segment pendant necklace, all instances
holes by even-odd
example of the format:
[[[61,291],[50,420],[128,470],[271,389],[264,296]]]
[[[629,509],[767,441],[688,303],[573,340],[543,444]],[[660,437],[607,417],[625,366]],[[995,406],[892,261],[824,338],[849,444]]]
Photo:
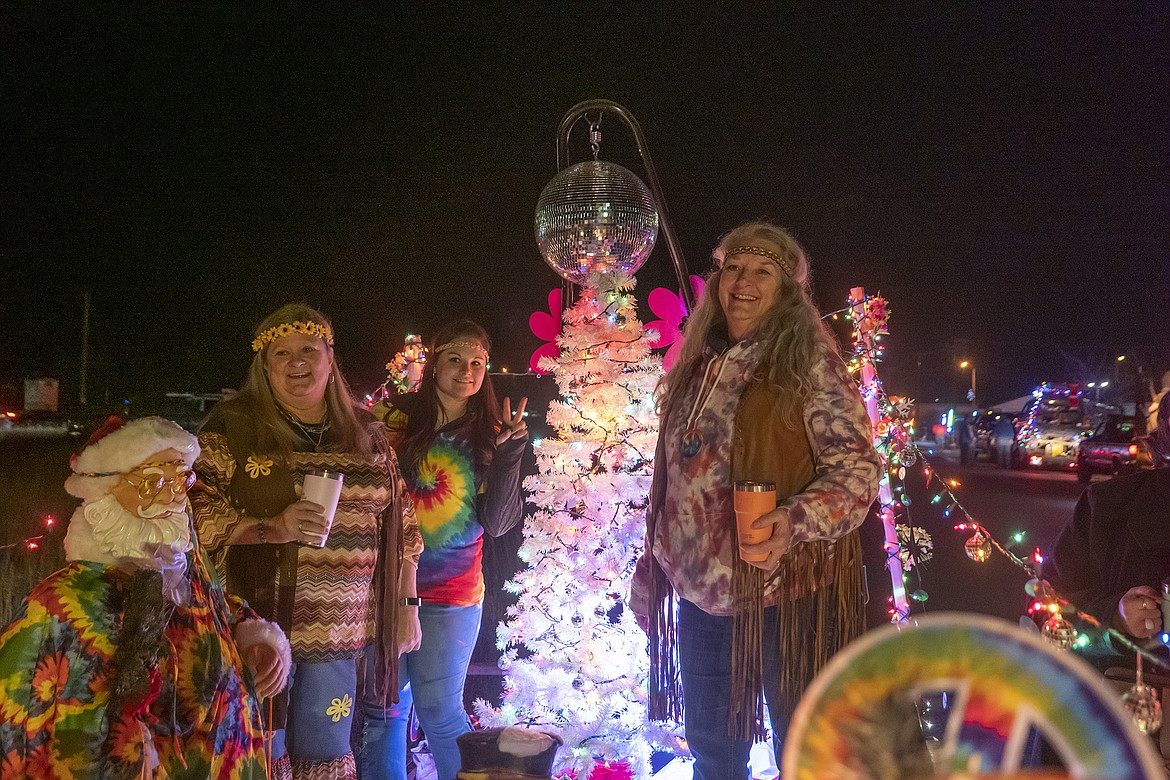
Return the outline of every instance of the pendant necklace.
[[[698,420],[709,401],[717,385],[728,362],[728,358],[732,351],[739,345],[735,345],[722,355],[712,360],[705,371],[701,384],[688,416],[684,434],[681,443],[681,452],[684,457],[689,458],[697,454],[704,444],[704,438],[698,427]]]
[[[319,452],[321,450],[323,439],[330,429],[330,425],[327,412],[321,423],[315,424],[311,424],[303,423],[293,415],[285,410],[281,407],[279,407],[284,417],[301,432],[305,440],[312,444],[315,452]]]

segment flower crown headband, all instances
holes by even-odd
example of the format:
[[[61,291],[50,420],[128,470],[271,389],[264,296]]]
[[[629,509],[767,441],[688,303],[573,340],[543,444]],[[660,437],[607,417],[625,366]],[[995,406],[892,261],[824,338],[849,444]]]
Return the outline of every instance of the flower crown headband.
[[[720,269],[727,259],[739,254],[748,254],[766,257],[778,264],[785,273],[790,277],[794,277],[794,271],[791,262],[772,250],[766,248],[754,246],[740,246],[727,250],[724,254],[724,258],[720,265]]]
[[[434,353],[436,356],[443,351],[453,348],[462,347],[477,350],[483,354],[485,362],[490,358],[488,351],[480,344],[476,342],[461,340],[453,340],[445,343],[435,348]]]
[[[318,337],[326,341],[331,346],[335,343],[331,327],[312,321],[307,322],[295,321],[291,323],[283,323],[272,327],[262,332],[252,341],[251,345],[254,352],[261,352],[267,345],[280,338],[296,334]]]

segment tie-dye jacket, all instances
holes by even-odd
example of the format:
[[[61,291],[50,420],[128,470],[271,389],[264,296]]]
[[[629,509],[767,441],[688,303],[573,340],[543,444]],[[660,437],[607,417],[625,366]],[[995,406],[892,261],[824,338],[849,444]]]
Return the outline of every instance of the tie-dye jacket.
[[[760,358],[761,344],[743,341],[720,353],[710,348],[672,414],[661,425],[653,495],[663,495],[653,542],[653,555],[678,595],[713,615],[731,615],[734,611],[731,582],[732,558],[738,554],[731,531],[734,520],[732,481],[744,464],[732,463],[739,436],[751,445],[737,448],[752,453],[768,445],[759,438],[770,434],[758,419],[743,419],[742,403]],[[809,378],[813,388],[803,403],[802,415],[815,476],[801,491],[780,502],[790,510],[791,548],[810,541],[838,539],[861,525],[876,494],[881,472],[881,461],[872,444],[872,427],[857,389],[837,358],[828,358],[815,365]],[[632,584],[630,605],[636,614],[648,614],[648,581],[651,566],[645,555],[638,562]],[[681,440],[689,429],[697,429],[703,437],[703,447],[690,458],[682,454]],[[774,604],[792,594],[780,594],[775,580],[765,582],[765,604]],[[718,379],[705,403],[699,397],[704,375],[714,376],[718,370]]]
[[[154,677],[154,688],[138,706],[119,708],[111,707],[112,663],[121,629],[124,587],[130,576],[111,565],[74,560],[36,586],[0,640],[0,778],[64,778],[114,780],[145,777],[238,780],[267,778],[260,707],[242,673],[243,664],[231,631],[240,621],[256,617],[238,598],[226,596],[198,552],[188,555],[191,586],[190,603],[176,607],[164,631],[165,650]],[[158,761],[153,772],[145,763]]]

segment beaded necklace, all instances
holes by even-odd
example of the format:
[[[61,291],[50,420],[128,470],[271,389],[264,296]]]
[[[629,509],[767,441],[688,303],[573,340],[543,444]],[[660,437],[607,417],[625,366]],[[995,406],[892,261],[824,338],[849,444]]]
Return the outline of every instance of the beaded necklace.
[[[734,345],[722,354],[714,358],[708,365],[686,421],[681,446],[682,455],[687,458],[695,456],[706,442],[698,426],[698,420],[708,403],[722,376],[731,355],[742,348],[742,342]]]

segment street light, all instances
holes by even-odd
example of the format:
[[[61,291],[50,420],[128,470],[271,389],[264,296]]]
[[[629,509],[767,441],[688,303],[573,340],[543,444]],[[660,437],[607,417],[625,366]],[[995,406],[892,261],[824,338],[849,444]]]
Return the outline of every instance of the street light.
[[[971,381],[969,399],[973,405],[976,403],[976,368],[973,362],[967,360],[963,360],[959,363],[959,367],[963,369],[970,368],[971,372]]]

